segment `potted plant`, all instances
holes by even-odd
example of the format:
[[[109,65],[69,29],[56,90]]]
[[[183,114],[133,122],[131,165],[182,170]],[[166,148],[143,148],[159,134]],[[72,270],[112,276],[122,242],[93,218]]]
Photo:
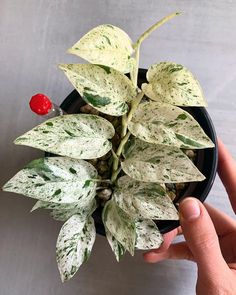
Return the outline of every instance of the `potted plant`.
[[[198,162],[202,159],[201,150],[210,151],[211,158],[205,157],[204,161],[214,159],[206,166],[210,169],[199,197],[202,201],[206,196],[214,179],[216,164],[216,153],[212,151],[215,139],[208,116],[204,109],[206,103],[199,83],[186,67],[172,62],[162,62],[151,66],[147,72],[147,81],[143,83],[145,71],[140,69],[138,78],[140,44],[158,27],[180,13],[173,13],[152,26],[134,44],[124,31],[112,25],[102,25],[93,29],[80,39],[68,52],[86,59],[90,64],[61,64],[60,67],[78,92],[74,92],[62,103],[62,108],[78,113],[61,115],[47,120],[16,139],[15,144],[31,146],[45,151],[51,154],[31,162],[4,185],[3,190],[22,194],[38,200],[32,210],[40,208],[49,209],[53,218],[64,222],[58,237],[56,250],[58,265],[62,281],[66,281],[75,275],[81,264],[88,259],[94,243],[96,232],[95,224],[99,233],[104,231],[118,262],[127,250],[132,256],[135,249],[147,249],[158,248],[163,241],[162,233],[178,225],[178,215],[177,204],[179,197],[183,196],[192,184],[196,187],[196,182],[204,182],[205,177],[194,164],[201,168]],[[199,122],[194,118],[199,117],[199,111],[201,118]]]

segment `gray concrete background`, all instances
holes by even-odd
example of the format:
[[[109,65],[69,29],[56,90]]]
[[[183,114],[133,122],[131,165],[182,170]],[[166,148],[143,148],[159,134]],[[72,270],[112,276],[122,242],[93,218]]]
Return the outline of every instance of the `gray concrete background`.
[[[143,31],[157,20],[174,11],[184,11],[183,15],[171,21],[152,35],[141,48],[141,66],[146,67],[158,61],[169,60],[184,64],[194,72],[200,81],[209,104],[209,111],[217,131],[235,157],[236,155],[236,107],[235,103],[236,91],[236,40],[235,36],[236,26],[236,1],[211,0],[147,1],[122,0],[118,1],[66,0],[37,1],[33,0],[0,0],[0,111],[1,185],[5,182],[28,162],[42,153],[27,147],[14,146],[12,140],[41,121],[29,111],[27,106],[28,100],[33,93],[42,92],[48,94],[55,102],[60,103],[73,88],[57,67],[58,62],[76,62],[78,58],[65,54],[66,49],[75,43],[82,35],[95,26],[105,23],[110,23],[121,27],[135,40]],[[33,201],[20,196],[1,192],[0,205],[0,295],[60,295],[64,294],[97,295],[119,294],[126,295],[135,294],[190,295],[195,293],[196,268],[192,263],[183,261],[169,261],[154,265],[145,264],[142,260],[141,253],[137,253],[133,259],[127,255],[120,264],[116,263],[112,253],[105,239],[98,236],[89,262],[82,268],[74,279],[65,284],[61,284],[55,260],[55,243],[61,224],[54,221],[43,211],[29,214]],[[232,215],[232,211],[221,183],[217,178],[208,200],[212,204]]]

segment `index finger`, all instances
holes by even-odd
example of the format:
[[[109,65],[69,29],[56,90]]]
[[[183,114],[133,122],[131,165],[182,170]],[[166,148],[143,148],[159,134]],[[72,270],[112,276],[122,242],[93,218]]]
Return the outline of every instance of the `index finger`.
[[[236,165],[235,161],[223,143],[219,138],[218,141],[219,154],[218,165],[218,173],[227,192],[228,193],[231,204],[234,211],[236,214]]]

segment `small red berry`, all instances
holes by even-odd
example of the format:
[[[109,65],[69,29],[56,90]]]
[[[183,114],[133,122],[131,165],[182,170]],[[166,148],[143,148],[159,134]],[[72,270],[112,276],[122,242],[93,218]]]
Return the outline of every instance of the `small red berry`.
[[[37,95],[32,96],[30,101],[29,104],[32,111],[39,115],[45,115],[49,113],[52,107],[52,103],[51,101],[46,95],[42,94],[35,94]]]

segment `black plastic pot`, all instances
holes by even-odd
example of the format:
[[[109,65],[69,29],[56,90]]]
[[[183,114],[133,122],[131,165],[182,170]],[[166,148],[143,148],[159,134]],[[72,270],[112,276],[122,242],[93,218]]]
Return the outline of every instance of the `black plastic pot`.
[[[205,108],[201,107],[190,107],[186,108],[183,108],[187,111],[196,119],[201,126],[205,132],[211,139],[215,144],[215,148],[211,148],[202,150],[197,150],[197,154],[196,165],[206,178],[203,182],[194,182],[189,184],[184,194],[180,199],[176,200],[177,203],[183,198],[187,196],[192,196],[198,199],[203,202],[206,198],[213,184],[216,174],[217,165],[218,159],[218,150],[215,130],[213,124],[209,115]],[[61,108],[68,113],[79,113],[80,107],[85,104],[78,92],[74,89],[61,104]],[[156,221],[156,223],[162,234],[170,231],[179,226],[179,221],[166,221]],[[101,208],[98,208],[93,215],[95,221],[97,233],[105,235],[104,228],[101,217]],[[147,70],[143,69],[139,69],[138,83],[139,87],[141,84],[146,82],[146,74]]]

